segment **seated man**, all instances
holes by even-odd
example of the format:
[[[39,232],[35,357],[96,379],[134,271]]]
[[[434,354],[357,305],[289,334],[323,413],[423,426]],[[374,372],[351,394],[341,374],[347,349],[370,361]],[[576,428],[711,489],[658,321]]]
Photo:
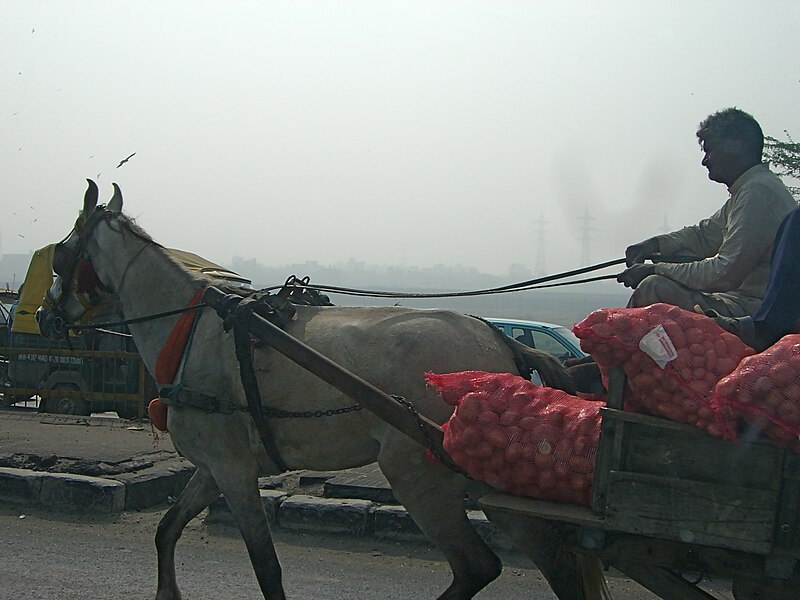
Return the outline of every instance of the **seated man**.
[[[773,245],[771,268],[763,302],[753,317],[747,316],[735,318],[721,316],[711,311],[705,312],[725,329],[735,334],[758,352],[763,351],[792,330],[800,319],[800,263],[797,259],[800,254],[800,206],[789,213],[780,226]],[[699,306],[694,308],[698,312],[703,312]]]
[[[662,301],[691,311],[698,305],[703,311],[712,310],[721,316],[734,317],[754,315],[761,305],[769,276],[771,249],[780,223],[797,204],[782,181],[762,162],[763,134],[757,121],[750,115],[736,108],[729,108],[711,115],[701,123],[696,134],[704,154],[702,165],[707,168],[709,179],[726,185],[731,195],[720,210],[699,224],[647,239],[626,249],[627,269],[617,277],[618,281],[634,290],[627,307],[641,307]],[[666,257],[678,254],[690,254],[693,258],[689,262],[644,264],[644,260],[656,258],[659,254]]]
[[[795,207],[781,222],[773,244],[770,270],[763,302],[754,316],[730,317],[721,315],[712,309],[705,309],[699,305],[694,306],[695,312],[711,317],[723,328],[736,335],[757,352],[761,352],[770,347],[782,337],[800,326],[800,259],[800,207]],[[591,356],[581,359],[570,359],[564,362],[578,391],[602,395],[604,391],[599,371]]]

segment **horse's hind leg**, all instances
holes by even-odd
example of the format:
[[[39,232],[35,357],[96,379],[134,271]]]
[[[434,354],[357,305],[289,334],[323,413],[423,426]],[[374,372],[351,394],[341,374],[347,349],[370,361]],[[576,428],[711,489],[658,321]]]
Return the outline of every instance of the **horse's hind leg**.
[[[443,552],[453,572],[453,581],[439,598],[449,600],[465,600],[471,598],[501,573],[502,565],[499,559],[478,534],[470,523],[464,508],[464,498],[467,480],[442,465],[428,463],[421,447],[407,438],[394,437],[391,442],[382,446],[378,460],[380,466],[391,486],[396,498],[403,504],[422,531]]]
[[[176,582],[175,561],[175,548],[177,541],[185,527],[189,522],[219,496],[219,490],[207,469],[199,467],[189,481],[176,502],[167,512],[159,523],[155,539],[157,551],[158,573],[158,588],[155,600],[180,600],[181,596]]]
[[[576,557],[568,549],[565,543],[568,538],[568,532],[562,525],[541,519],[526,518],[522,521],[512,516],[502,513],[490,513],[490,520],[502,529],[522,552],[530,558],[548,582],[558,600],[582,600],[586,597],[583,591]],[[597,570],[597,578],[602,579],[602,571]]]

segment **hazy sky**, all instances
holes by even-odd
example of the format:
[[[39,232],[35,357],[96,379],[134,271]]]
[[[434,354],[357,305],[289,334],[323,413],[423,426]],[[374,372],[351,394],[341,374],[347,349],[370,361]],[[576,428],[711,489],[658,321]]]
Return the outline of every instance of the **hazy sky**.
[[[694,133],[699,121],[722,107],[737,106],[754,114],[767,134],[800,133],[800,1],[724,0],[504,2],[500,1],[226,2],[17,1],[1,0],[0,11],[0,253],[30,252],[67,234],[80,207],[87,177],[99,182],[102,200],[110,198],[112,180],[122,185],[126,209],[158,241],[227,263],[234,254],[274,265],[313,260],[326,264],[353,259],[370,263],[423,266],[460,264],[503,275],[514,262],[537,268],[540,228],[545,229],[545,268],[549,272],[582,266],[582,236],[588,223],[591,263],[622,256],[625,246],[664,230],[692,223],[714,212],[728,196],[724,187],[708,181]],[[134,151],[136,155],[119,169],[116,164]]]

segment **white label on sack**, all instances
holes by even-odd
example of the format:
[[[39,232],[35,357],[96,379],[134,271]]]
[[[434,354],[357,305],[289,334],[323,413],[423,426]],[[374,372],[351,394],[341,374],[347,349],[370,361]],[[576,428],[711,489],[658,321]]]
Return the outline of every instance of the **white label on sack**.
[[[663,369],[671,361],[677,358],[677,352],[670,338],[662,326],[658,325],[644,336],[641,340],[639,344],[640,349],[649,356]]]

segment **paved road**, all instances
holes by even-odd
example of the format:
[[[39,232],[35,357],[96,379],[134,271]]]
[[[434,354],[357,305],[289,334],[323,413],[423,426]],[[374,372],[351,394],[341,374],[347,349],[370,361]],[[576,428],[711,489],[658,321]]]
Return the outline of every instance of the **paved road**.
[[[0,507],[0,537],[3,541],[3,551],[0,555],[0,599],[85,600],[101,597],[107,600],[153,599],[155,592],[155,558],[153,536],[162,511],[128,512],[106,521],[68,515],[44,514],[20,516],[22,512]],[[285,584],[289,598],[415,600],[435,597],[449,582],[449,570],[436,550],[426,545],[337,536],[321,536],[276,532],[276,544],[284,570]],[[226,526],[206,526],[197,518],[187,529],[178,546],[178,576],[185,600],[254,600],[261,597],[243,543],[234,529]],[[504,556],[506,568],[500,578],[477,597],[482,600],[554,599],[539,573],[519,556]],[[651,600],[655,598],[627,580],[611,578],[610,586],[616,600]]]
[[[106,517],[36,512],[0,504],[0,599],[79,600],[101,598],[112,600],[152,599],[155,594],[155,552],[153,538],[163,509],[130,511]],[[375,537],[305,535],[278,529],[275,542],[284,568],[284,581],[290,598],[416,600],[434,597],[450,583],[449,569],[436,550],[421,544],[389,542]],[[175,454],[167,435],[156,444],[149,429],[116,419],[79,419],[0,410],[0,460],[12,461],[8,466],[31,468],[12,462],[21,456],[58,457],[61,463],[115,464],[136,458]],[[189,525],[178,547],[178,574],[185,600],[248,599],[261,598],[244,546],[237,532],[227,525],[206,526],[199,518]],[[507,567],[501,577],[478,596],[478,600],[555,599],[540,574],[519,554],[503,556]],[[608,584],[615,600],[652,600],[656,598],[628,580],[611,576]],[[719,593],[716,597],[727,600],[731,597]]]

